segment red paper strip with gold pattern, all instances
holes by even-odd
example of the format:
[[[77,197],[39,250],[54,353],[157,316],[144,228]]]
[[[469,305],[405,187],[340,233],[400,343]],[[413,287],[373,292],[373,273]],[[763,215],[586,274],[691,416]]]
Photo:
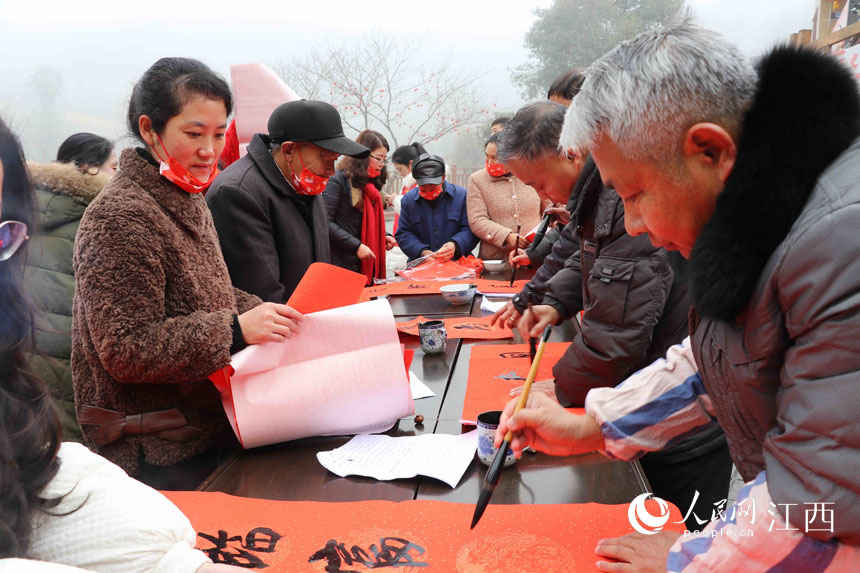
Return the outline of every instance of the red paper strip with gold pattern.
[[[489,505],[477,528],[469,530],[474,505],[429,500],[341,502],[276,501],[236,497],[216,492],[162,492],[186,514],[197,532],[197,546],[214,561],[275,573],[350,571],[354,572],[375,571],[410,572],[437,571],[454,573],[507,571],[553,573],[596,571],[594,550],[599,540],[633,532],[628,516],[629,504]],[[648,499],[643,508],[655,519],[666,520],[663,531],[683,532],[682,515],[672,503],[662,512],[656,502]]]

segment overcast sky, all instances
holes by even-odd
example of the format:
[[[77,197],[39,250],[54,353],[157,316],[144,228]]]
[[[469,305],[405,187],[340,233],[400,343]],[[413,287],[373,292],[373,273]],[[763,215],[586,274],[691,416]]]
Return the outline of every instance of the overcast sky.
[[[423,3],[398,0],[325,0],[297,2],[293,0],[220,0],[123,2],[99,0],[57,1],[23,0],[0,0],[0,112],[20,131],[26,145],[36,122],[29,116],[35,94],[27,85],[34,68],[50,65],[60,73],[65,87],[58,108],[67,126],[115,137],[123,133],[122,117],[133,82],[159,57],[179,55],[200,58],[229,79],[229,64],[253,62],[271,63],[311,47],[324,39],[349,40],[374,29],[408,38],[426,38],[423,57],[431,60],[451,55],[462,68],[488,72],[482,86],[499,107],[512,109],[523,103],[517,89],[510,83],[509,70],[528,59],[522,38],[534,21],[533,8],[550,6],[550,0],[496,0],[492,2],[441,0]],[[692,0],[688,1],[701,24],[725,35],[753,57],[802,28],[810,28],[816,0]],[[48,154],[50,150],[35,150],[28,144],[30,155]]]

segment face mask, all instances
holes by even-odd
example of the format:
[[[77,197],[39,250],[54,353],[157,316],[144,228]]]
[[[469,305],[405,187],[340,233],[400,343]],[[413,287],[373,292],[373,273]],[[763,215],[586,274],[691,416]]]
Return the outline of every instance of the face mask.
[[[167,161],[163,160],[157,149],[153,147],[160,161],[160,166],[159,170],[161,175],[188,193],[199,193],[205,191],[211,184],[220,172],[215,164],[207,181],[202,182],[193,175],[174,158],[168,154],[166,148],[158,133],[156,136],[167,154]]]
[[[317,195],[323,192],[328,182],[328,178],[319,176],[315,174],[305,167],[302,157],[298,150],[298,146],[296,146],[295,151],[299,156],[302,166],[302,170],[299,175],[293,174],[293,186],[299,194],[306,195]]]
[[[442,186],[443,185],[439,184],[425,191],[419,186],[419,195],[426,200],[430,201],[434,200],[439,197],[442,192]]]
[[[486,169],[489,174],[494,177],[500,177],[506,174],[507,170],[504,164],[498,163],[492,163],[488,160],[485,161]]]
[[[368,167],[367,171],[368,175],[370,178],[374,178],[378,177],[381,173],[381,169],[380,169],[369,164]]]

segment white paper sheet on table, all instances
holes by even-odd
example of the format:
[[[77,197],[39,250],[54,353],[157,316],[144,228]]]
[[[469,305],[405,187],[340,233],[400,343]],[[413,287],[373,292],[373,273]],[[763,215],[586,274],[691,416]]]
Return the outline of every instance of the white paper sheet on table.
[[[235,371],[231,378],[232,402],[224,400],[225,410],[244,448],[249,448],[311,436],[349,434],[384,431],[400,418],[414,414],[414,406],[393,314],[387,301],[372,301],[305,315],[300,332],[284,342],[253,345],[233,356],[232,365]]]
[[[426,384],[417,377],[413,371],[409,371],[409,377],[411,392],[413,400],[428,397],[432,397],[436,395]]]
[[[490,299],[484,296],[482,300],[481,306],[481,310],[487,311],[493,313],[504,307],[507,304],[508,300],[504,300],[496,301]]]
[[[382,435],[367,435],[357,436],[338,449],[318,453],[317,458],[326,469],[342,477],[349,475],[361,475],[383,480],[410,478],[420,474],[438,479],[455,488],[473,459],[477,445],[477,429],[462,435],[428,434],[411,437],[393,437]]]

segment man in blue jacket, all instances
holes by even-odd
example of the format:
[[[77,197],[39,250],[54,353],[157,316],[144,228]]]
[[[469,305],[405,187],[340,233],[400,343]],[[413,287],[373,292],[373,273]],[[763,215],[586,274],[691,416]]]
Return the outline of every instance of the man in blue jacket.
[[[402,200],[400,218],[396,238],[401,249],[411,260],[434,254],[441,260],[456,259],[469,254],[479,242],[469,228],[466,206],[466,189],[445,181],[445,163],[441,157],[430,154],[422,154],[413,162],[412,173],[418,186],[406,193]]]

